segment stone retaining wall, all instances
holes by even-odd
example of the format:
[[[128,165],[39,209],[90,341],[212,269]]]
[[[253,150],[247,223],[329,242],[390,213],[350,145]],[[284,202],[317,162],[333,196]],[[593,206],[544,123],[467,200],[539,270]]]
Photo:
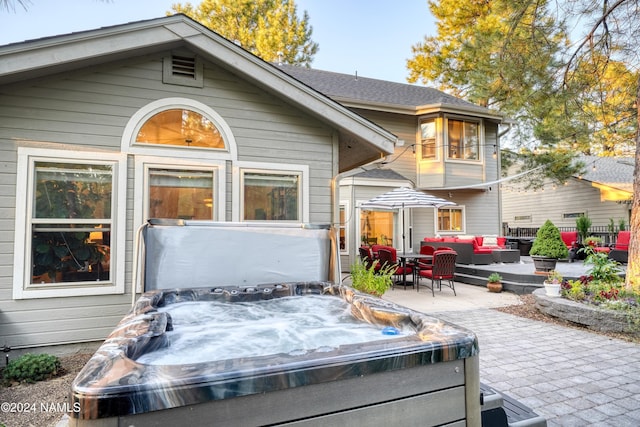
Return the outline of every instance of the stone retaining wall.
[[[544,289],[538,289],[533,292],[536,308],[546,314],[578,324],[595,331],[608,332],[622,332],[640,336],[639,325],[635,325],[630,321],[625,313],[613,310],[608,310],[558,297],[547,297]]]

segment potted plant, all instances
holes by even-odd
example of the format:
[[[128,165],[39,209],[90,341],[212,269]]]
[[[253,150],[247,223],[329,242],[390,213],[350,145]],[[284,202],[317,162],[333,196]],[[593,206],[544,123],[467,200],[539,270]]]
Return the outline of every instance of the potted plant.
[[[536,273],[545,274],[555,269],[557,259],[563,258],[567,258],[569,254],[567,247],[563,241],[557,227],[548,219],[539,229],[530,251],[530,254],[534,262]]]
[[[562,274],[556,270],[551,270],[548,275],[547,279],[543,282],[547,296],[556,297],[560,296],[560,292],[563,279]]]
[[[352,287],[357,290],[363,292],[376,296],[381,296],[391,287],[392,283],[391,278],[398,265],[385,266],[376,271],[375,267],[380,261],[375,259],[369,267],[359,260],[351,266],[351,275]]]
[[[497,272],[493,272],[488,276],[487,281],[487,287],[490,292],[498,293],[502,291],[503,287],[501,282],[502,278]]]
[[[581,214],[576,220],[576,227],[581,243],[585,244],[585,240],[589,233],[589,228],[591,227],[592,223],[591,219],[587,215]]]

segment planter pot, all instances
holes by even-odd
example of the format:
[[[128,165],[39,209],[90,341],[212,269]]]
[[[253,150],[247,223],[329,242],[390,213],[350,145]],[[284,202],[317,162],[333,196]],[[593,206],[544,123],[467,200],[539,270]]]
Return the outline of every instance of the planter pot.
[[[543,282],[547,296],[554,297],[559,297],[560,295],[561,284],[557,283],[551,283],[544,281],[546,282]]]
[[[536,274],[545,274],[556,268],[557,258],[551,258],[539,256],[532,256],[534,264]]]
[[[487,284],[487,288],[489,291],[490,292],[499,293],[501,292],[503,288],[501,282],[488,282]]]

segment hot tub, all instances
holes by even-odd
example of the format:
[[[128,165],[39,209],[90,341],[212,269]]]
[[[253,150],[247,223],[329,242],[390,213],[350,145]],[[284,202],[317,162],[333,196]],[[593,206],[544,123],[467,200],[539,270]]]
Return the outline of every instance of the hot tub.
[[[477,340],[473,333],[442,321],[329,282],[267,284],[248,288],[228,287],[158,290],[145,293],[81,371],[72,385],[72,404],[80,411],[73,414],[72,425],[203,425],[214,422],[216,426],[275,425],[292,422],[296,425],[433,425],[465,421],[479,415]],[[237,357],[222,350],[196,363],[176,364],[157,364],[152,361],[154,353],[165,355],[171,347],[172,334],[180,333],[179,321],[163,310],[172,305],[214,301],[230,308],[235,304],[258,305],[266,300],[284,298],[306,298],[321,296],[347,305],[354,318],[374,325],[380,330],[366,341],[335,346],[319,345],[313,349],[297,349],[279,353]]]
[[[301,426],[480,425],[480,390],[477,340],[473,332],[335,283],[331,271],[336,248],[332,230],[314,227],[252,227],[248,225],[197,224],[152,225],[143,232],[146,241],[144,292],[74,380],[71,393],[71,426],[219,425],[224,426],[296,425]],[[246,268],[247,260],[259,255],[259,270]],[[216,252],[207,246],[216,241],[232,242]],[[314,339],[304,336],[291,342],[293,335],[313,329]],[[293,313],[293,320],[280,320],[279,312]],[[265,317],[254,317],[255,312],[269,312]],[[235,312],[236,318],[215,317]],[[243,268],[221,270],[235,264]]]

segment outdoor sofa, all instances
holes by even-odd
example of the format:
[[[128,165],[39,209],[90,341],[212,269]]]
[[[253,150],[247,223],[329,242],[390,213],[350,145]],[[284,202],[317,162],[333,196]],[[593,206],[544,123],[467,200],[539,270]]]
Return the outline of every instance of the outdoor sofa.
[[[448,236],[444,237],[425,237],[420,245],[429,245],[435,248],[442,247],[450,247],[458,253],[458,257],[455,263],[466,264],[489,265],[495,260],[492,254],[494,250],[502,250],[506,249],[506,237],[484,236]]]

